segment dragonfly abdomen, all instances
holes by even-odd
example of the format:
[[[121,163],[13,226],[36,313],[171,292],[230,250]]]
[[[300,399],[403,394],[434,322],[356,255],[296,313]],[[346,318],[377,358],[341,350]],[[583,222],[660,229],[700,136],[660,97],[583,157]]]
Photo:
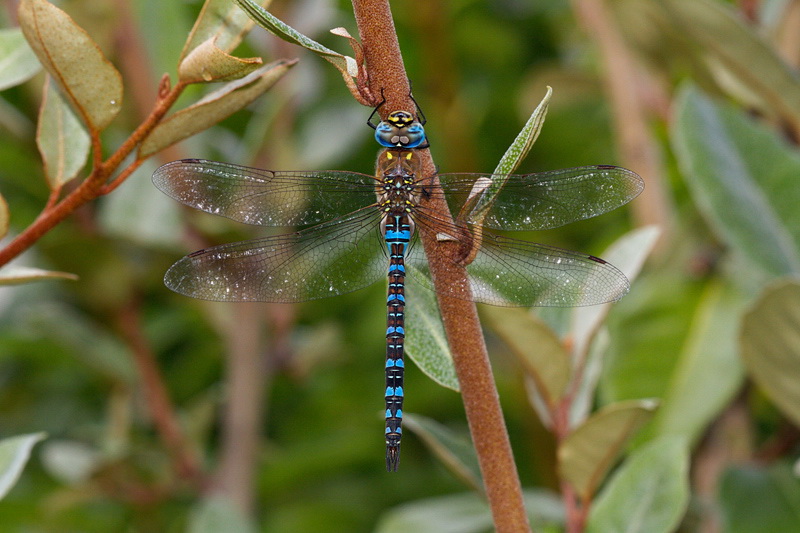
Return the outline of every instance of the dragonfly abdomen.
[[[404,363],[404,316],[405,298],[404,291],[405,269],[405,255],[412,231],[407,215],[403,214],[397,215],[391,214],[386,217],[384,228],[384,237],[389,253],[389,265],[388,276],[389,280],[387,302],[387,326],[386,339],[387,345],[385,371],[386,375],[386,390],[385,394],[386,418],[385,436],[386,442],[386,462],[388,471],[396,471],[399,463],[399,452],[402,433],[402,422]]]

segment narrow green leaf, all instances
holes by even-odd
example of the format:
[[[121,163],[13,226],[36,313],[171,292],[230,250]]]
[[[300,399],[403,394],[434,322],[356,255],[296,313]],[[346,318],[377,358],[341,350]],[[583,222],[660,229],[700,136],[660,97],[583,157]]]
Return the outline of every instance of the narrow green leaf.
[[[745,314],[740,335],[740,341],[742,357],[748,372],[763,391],[780,409],[789,418],[796,424],[800,424],[800,340],[800,284],[795,280],[781,282],[770,287],[764,292],[750,311]]]
[[[761,468],[754,466],[744,466],[734,467],[725,472],[721,479],[718,499],[726,528],[726,533],[774,532],[778,533],[800,531],[800,484],[790,466],[782,461],[767,468]]]
[[[405,340],[405,351],[418,367],[429,377],[441,385],[456,391],[460,390],[444,328],[434,292],[421,288],[417,283],[408,287],[412,292],[409,297],[413,304],[406,308],[406,314],[407,328]]]
[[[652,416],[657,406],[657,400],[631,400],[606,406],[592,416],[585,422],[574,430],[561,444],[558,449],[558,467],[561,477],[570,483],[584,501],[589,501],[621,454],[632,437]]]
[[[37,144],[43,160],[45,173],[51,190],[59,190],[66,183],[73,179],[85,164],[91,148],[91,140],[83,125],[62,97],[52,80],[48,79],[46,83],[37,129]]]
[[[158,125],[143,142],[139,150],[139,158],[145,158],[171,145],[210,127],[249,104],[271,87],[297,62],[280,60],[264,66],[243,78],[230,82],[220,89],[208,95],[198,102],[169,116]]]
[[[285,41],[301,46],[327,60],[333,64],[342,73],[354,78],[359,72],[354,58],[345,56],[326,47],[297,31],[280,20],[252,0],[235,0],[238,5],[260,26]]]
[[[692,326],[654,421],[656,435],[680,435],[692,442],[701,436],[709,422],[715,418],[741,386],[743,371],[741,363],[737,356],[736,339],[739,322],[745,303],[744,297],[729,286],[718,282],[710,282],[704,291],[692,322]]]
[[[759,126],[731,106],[717,104],[689,85],[681,91],[675,107],[676,114],[671,135],[674,148],[687,183],[699,207],[716,231],[735,251],[768,276],[779,276],[800,272],[800,211],[796,208],[800,203],[800,188],[796,187],[796,176],[800,174],[800,153],[789,147],[773,133]]]
[[[587,526],[587,533],[609,533],[614,532],[637,533],[671,533],[675,530],[686,510],[689,500],[689,451],[685,440],[678,437],[661,437],[634,452],[614,474],[592,507]]]
[[[41,64],[33,51],[26,41],[21,28],[12,28],[8,29],[0,29],[0,91],[20,84],[28,80],[41,70]]]
[[[450,430],[432,419],[419,415],[406,415],[404,417],[404,428],[413,431],[453,474],[478,493],[483,493],[483,485],[477,456],[471,442],[467,436],[461,437],[455,434]]]
[[[474,224],[480,224],[506,181],[505,176],[512,173],[525,158],[538,137],[544,122],[552,93],[552,88],[548,86],[546,94],[512,144],[505,153],[494,171],[494,177],[491,183],[487,183],[485,189],[474,191],[475,197],[468,200],[458,217],[462,220],[467,220]]]
[[[363,98],[353,79],[359,75],[359,63],[355,58],[338,53],[324,46],[294,29],[275,17],[265,9],[252,0],[234,0],[238,5],[260,26],[283,40],[303,47],[333,64],[340,72],[346,85],[355,98],[362,103],[369,105]],[[337,29],[333,31],[337,36],[343,33]]]
[[[532,378],[537,392],[546,403],[551,413],[560,400],[570,379],[572,368],[570,359],[562,342],[551,328],[527,310],[487,306],[481,310],[481,315],[487,319],[492,329],[506,344],[522,366],[526,374]]]
[[[191,513],[188,529],[188,533],[216,533],[224,531],[243,533],[254,533],[258,530],[256,526],[233,502],[220,496],[204,499]]]
[[[77,280],[78,276],[70,273],[54,271],[49,271],[35,268],[9,265],[0,269],[0,286],[4,286],[21,284],[51,279],[60,279]]]
[[[260,68],[262,64],[261,58],[238,58],[230,55],[216,45],[216,37],[212,37],[192,50],[181,62],[178,69],[179,79],[184,82],[195,83],[221,81],[230,81],[241,78]]]
[[[36,433],[7,438],[0,441],[0,500],[2,500],[15,484],[20,477],[21,473],[30,457],[31,451],[34,445],[45,438],[45,433]]]
[[[10,214],[7,202],[0,193],[0,240],[8,233],[10,218]]]
[[[18,11],[19,21],[26,38],[42,64],[58,85],[77,113],[91,130],[99,132],[110,123],[120,110],[122,95],[122,82],[120,74],[104,56],[94,41],[66,13],[44,0],[21,0]]]
[[[679,28],[681,33],[696,43],[704,55],[704,59],[721,85],[732,89],[736,96],[750,97],[748,103],[759,107],[768,115],[777,115],[794,124],[795,131],[800,130],[800,88],[795,71],[776,54],[775,47],[759,34],[755,26],[746,24],[730,5],[711,0],[665,0],[660,4],[672,18],[674,27]]]
[[[230,52],[241,42],[242,38],[249,30],[253,24],[252,20],[237,6],[229,0],[206,0],[185,44],[179,59],[180,64],[196,48],[209,39],[216,38],[216,45],[225,52]],[[268,0],[261,2],[262,5],[270,3]]]

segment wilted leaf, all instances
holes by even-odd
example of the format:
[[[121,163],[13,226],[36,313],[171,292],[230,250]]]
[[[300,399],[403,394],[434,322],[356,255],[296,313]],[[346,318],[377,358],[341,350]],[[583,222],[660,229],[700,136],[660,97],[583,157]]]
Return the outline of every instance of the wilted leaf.
[[[414,432],[451,472],[479,493],[483,491],[483,485],[477,455],[468,437],[459,437],[450,430],[432,419],[418,415],[404,415],[404,427]]]
[[[558,467],[561,476],[571,484],[584,501],[589,501],[634,434],[650,419],[657,405],[655,400],[632,400],[606,406],[573,431],[561,444],[558,449]]]
[[[34,445],[45,438],[45,433],[36,433],[7,438],[0,441],[0,499],[1,501],[18,480],[21,473],[30,456],[31,451]]]
[[[550,327],[526,310],[486,306],[480,313],[488,320],[492,329],[506,344],[522,366],[527,376],[532,378],[539,393],[551,412],[559,402],[569,381],[572,369],[570,359],[561,340]]]
[[[434,292],[412,285],[413,294],[409,297],[414,303],[406,308],[406,322],[405,351],[418,367],[429,377],[441,385],[456,391],[460,390],[449,347]]]
[[[675,106],[676,111],[671,134],[674,148],[685,179],[699,207],[718,235],[728,243],[736,254],[743,256],[764,275],[779,276],[800,272],[800,200],[800,187],[795,186],[800,170],[800,153],[791,148],[774,133],[756,124],[742,112],[729,106],[716,103],[691,86],[682,90]]]
[[[297,61],[280,60],[264,66],[243,78],[230,82],[220,89],[208,95],[198,102],[169,116],[158,125],[143,142],[139,150],[139,158],[145,158],[179,141],[191,136],[216,124],[249,104],[278,81]]]
[[[120,74],[104,56],[96,44],[66,13],[44,0],[21,0],[18,11],[19,21],[26,38],[42,64],[59,86],[76,111],[91,130],[100,131],[110,123],[120,110],[122,94],[122,82]]]
[[[0,286],[9,285],[14,285],[52,279],[60,279],[77,280],[78,276],[70,273],[54,271],[50,271],[34,268],[9,265],[0,269]]]
[[[0,30],[0,91],[20,84],[34,76],[41,69],[41,65],[33,51],[26,41],[21,29],[17,28]]]
[[[192,50],[180,64],[178,69],[179,79],[184,82],[193,83],[221,81],[229,81],[241,78],[258,69],[262,63],[261,58],[237,58],[226,53],[216,45],[216,37],[212,37]]]
[[[689,501],[689,451],[685,440],[678,437],[662,437],[635,451],[614,474],[592,507],[588,522],[587,532],[594,533],[624,532],[629,533],[670,533],[675,531],[685,512]]]
[[[239,44],[243,36],[253,25],[252,20],[237,6],[229,0],[206,0],[185,44],[179,60],[179,64],[199,45],[212,38],[216,38],[216,44],[223,51],[230,52]],[[260,3],[267,4],[268,0]]]
[[[740,337],[742,357],[749,373],[767,396],[780,408],[782,412],[796,424],[800,424],[800,340],[800,285],[796,280],[782,282],[768,288],[752,308],[744,317]]]
[[[49,78],[45,85],[45,90],[39,116],[37,131],[37,144],[43,160],[45,173],[51,190],[58,190],[66,183],[75,177],[84,165],[91,149],[91,139],[78,118],[64,100],[52,81]]]

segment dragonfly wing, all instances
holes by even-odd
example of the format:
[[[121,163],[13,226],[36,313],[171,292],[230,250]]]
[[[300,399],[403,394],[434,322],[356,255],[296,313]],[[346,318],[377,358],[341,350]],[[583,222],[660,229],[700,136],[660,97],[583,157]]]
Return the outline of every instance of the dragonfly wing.
[[[385,275],[386,265],[378,222],[380,215],[375,209],[363,209],[347,219],[332,221],[294,233],[216,246],[192,253],[175,263],[165,274],[165,284],[173,291],[199,299],[222,301],[239,301],[298,302],[343,294],[367,286]]]
[[[450,285],[434,288],[430,276],[430,270],[419,246],[409,257],[408,262],[413,266],[409,270],[422,285],[452,297],[500,306],[522,307],[541,306],[569,307],[599,304],[618,300],[629,291],[629,283],[626,277],[614,266],[597,257],[530,242],[484,233],[481,248],[474,260],[467,268],[469,286]]]
[[[191,207],[249,224],[269,226],[289,226],[315,224],[340,216],[375,202],[375,177],[354,172],[334,171],[305,172],[301,171],[271,171],[212,161],[193,159],[185,159],[165,164],[153,173],[153,184],[167,195]]]
[[[442,174],[439,178],[452,213],[458,215],[463,205],[474,205],[476,211],[483,207],[487,208],[483,218],[470,222],[480,222],[486,227],[505,230],[536,230],[554,228],[576,221],[600,215],[625,204],[640,194],[644,186],[642,179],[636,173],[620,167],[602,165],[564,169],[534,174],[505,176],[486,174]],[[474,194],[486,195],[485,202],[474,202]]]

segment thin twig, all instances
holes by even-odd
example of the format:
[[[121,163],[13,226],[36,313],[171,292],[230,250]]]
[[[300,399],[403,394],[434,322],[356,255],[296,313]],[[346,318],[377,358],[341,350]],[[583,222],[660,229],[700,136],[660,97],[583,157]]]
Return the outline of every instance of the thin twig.
[[[438,300],[448,341],[452,352],[472,437],[478,457],[487,497],[493,516],[496,530],[501,533],[517,533],[530,531],[522,497],[521,487],[513,457],[475,305],[471,302],[444,297],[439,293]],[[389,5],[388,0],[352,0],[365,54],[371,93],[384,94],[386,102],[381,111],[385,113],[400,109],[413,110],[414,106],[409,93],[408,79],[404,67]],[[421,237],[430,266],[435,286],[467,286],[466,271],[445,258],[447,252],[432,233],[421,228]],[[421,155],[425,176],[435,176],[435,166],[428,150],[422,150]],[[441,198],[425,207],[435,210],[437,217],[451,218],[446,205]]]

